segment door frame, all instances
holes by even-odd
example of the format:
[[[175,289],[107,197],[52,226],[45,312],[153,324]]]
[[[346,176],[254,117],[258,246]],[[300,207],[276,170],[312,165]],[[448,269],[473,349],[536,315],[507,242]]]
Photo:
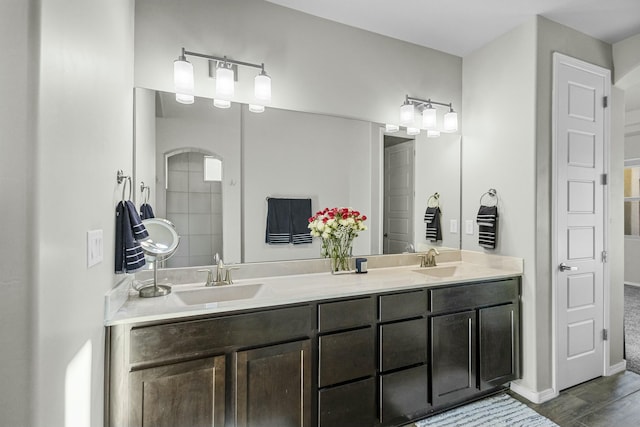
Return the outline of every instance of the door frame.
[[[559,261],[557,247],[558,232],[557,227],[558,209],[557,190],[558,176],[557,146],[558,142],[557,133],[557,111],[558,105],[557,72],[559,63],[566,63],[574,67],[581,68],[587,71],[603,75],[607,83],[604,89],[604,94],[609,100],[609,106],[604,109],[603,138],[603,173],[609,176],[610,172],[611,128],[611,71],[604,68],[554,51],[553,55],[552,82],[552,103],[551,176],[551,259],[550,270],[551,276],[552,358],[552,388],[555,396],[559,394],[557,383],[558,374],[557,370],[559,353],[559,346],[557,340],[557,268]],[[603,262],[603,328],[610,332],[610,275],[608,262]],[[610,198],[608,183],[603,189],[603,228],[602,243],[603,251],[609,252],[609,226],[608,222]],[[610,339],[603,341],[603,357],[602,376],[609,375],[610,357]]]

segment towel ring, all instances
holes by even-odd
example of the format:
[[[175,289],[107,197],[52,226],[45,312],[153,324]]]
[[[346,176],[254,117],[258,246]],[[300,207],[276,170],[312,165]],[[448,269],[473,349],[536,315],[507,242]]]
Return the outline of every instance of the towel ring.
[[[430,196],[427,202],[427,206],[432,208],[439,207],[439,197],[441,196],[437,192]]]
[[[132,186],[131,177],[129,176],[123,176],[121,180],[119,179],[120,182],[124,182],[122,192],[122,200],[123,204],[126,200],[131,200],[132,194]],[[125,199],[125,191],[127,187],[127,181],[129,185],[129,195],[128,199]]]
[[[142,181],[141,180],[140,186],[140,190],[143,196],[144,196],[143,203],[143,204],[147,204],[149,200],[150,196],[150,186],[145,186],[144,182]],[[145,191],[146,189],[146,193],[145,195]]]
[[[495,189],[489,189],[488,191],[483,194],[480,198],[480,205],[489,206],[496,206],[498,205],[498,201],[497,192]],[[484,201],[485,196],[489,196],[491,198],[488,200],[493,201],[493,204],[483,204],[483,199]]]

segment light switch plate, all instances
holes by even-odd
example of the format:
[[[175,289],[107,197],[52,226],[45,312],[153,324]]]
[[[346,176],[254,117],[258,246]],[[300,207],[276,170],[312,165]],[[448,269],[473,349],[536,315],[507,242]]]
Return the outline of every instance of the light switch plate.
[[[87,232],[87,268],[91,267],[103,261],[103,230],[99,229],[100,230],[91,230]]]
[[[450,233],[455,234],[458,232],[458,227],[457,220],[455,219],[451,219],[450,222]]]
[[[466,220],[465,223],[465,231],[467,235],[473,235],[474,231],[474,227],[473,220]]]

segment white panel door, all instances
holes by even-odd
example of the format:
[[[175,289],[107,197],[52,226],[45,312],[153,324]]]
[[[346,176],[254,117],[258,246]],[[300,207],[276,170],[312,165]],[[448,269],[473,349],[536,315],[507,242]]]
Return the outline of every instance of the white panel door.
[[[554,59],[555,178],[555,230],[557,239],[554,262],[557,266],[555,279],[556,335],[556,388],[561,390],[602,375],[604,368],[604,257],[605,225],[604,221],[605,187],[601,181],[605,170],[606,130],[605,98],[610,92],[609,71],[556,53]]]
[[[384,190],[384,241],[383,254],[402,253],[409,244],[413,244],[413,209],[414,187],[414,141],[407,141],[385,149]]]

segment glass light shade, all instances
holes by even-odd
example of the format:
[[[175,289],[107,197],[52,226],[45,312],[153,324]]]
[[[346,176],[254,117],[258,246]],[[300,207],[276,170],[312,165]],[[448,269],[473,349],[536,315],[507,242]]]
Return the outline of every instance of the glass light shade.
[[[263,105],[253,104],[249,104],[249,111],[255,113],[261,113],[265,111],[265,107]]]
[[[254,86],[254,94],[256,99],[265,103],[269,103],[271,100],[271,78],[267,74],[261,73],[255,77]]]
[[[194,102],[194,95],[190,95],[186,94],[176,93],[176,101],[183,104],[193,104]]]
[[[437,123],[437,118],[436,109],[432,107],[428,107],[423,110],[422,115],[422,128],[429,130],[435,130]]]
[[[213,101],[213,105],[218,108],[224,108],[222,109],[230,108],[231,104],[232,103],[228,100],[218,99],[214,99]]]
[[[420,130],[419,128],[411,127],[407,127],[407,129],[406,133],[409,135],[416,135],[420,134]]]
[[[233,69],[228,68],[221,66],[216,69],[216,98],[229,99],[234,96],[234,73]]]
[[[453,111],[450,111],[444,115],[443,130],[446,132],[454,132],[458,130],[458,124],[457,113]]]
[[[440,131],[436,130],[427,130],[427,138],[435,138],[440,136]]]
[[[400,124],[407,126],[412,125],[415,119],[415,108],[413,104],[407,104],[402,105],[400,109]]]
[[[399,131],[399,126],[394,124],[385,124],[385,132],[388,133],[394,133]]]
[[[174,88],[177,95],[176,100],[182,103],[193,103],[194,87],[194,82],[193,65],[183,57],[174,61]]]

